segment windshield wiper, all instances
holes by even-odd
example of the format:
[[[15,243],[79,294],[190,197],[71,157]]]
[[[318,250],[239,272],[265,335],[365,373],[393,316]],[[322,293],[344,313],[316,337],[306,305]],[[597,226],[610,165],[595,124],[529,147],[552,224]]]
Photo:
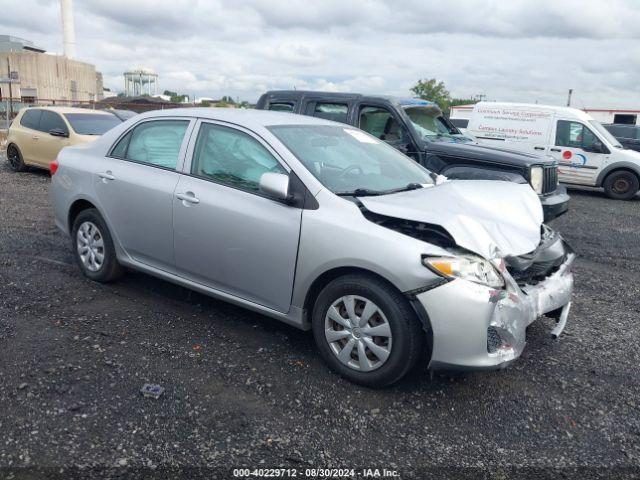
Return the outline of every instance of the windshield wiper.
[[[339,192],[335,192],[336,195],[341,196],[374,196],[386,194],[388,192],[382,191],[372,190],[365,188],[358,188],[352,191]]]
[[[413,182],[412,182],[403,187],[395,189],[393,189],[387,190],[381,193],[386,194],[388,194],[401,192],[414,190],[418,189],[423,188],[423,185],[419,183]]]
[[[395,189],[384,190],[380,191],[363,188],[358,188],[353,191],[349,192],[336,192],[336,195],[343,196],[378,196],[385,195],[424,188],[422,184],[414,182],[412,182],[403,187]]]

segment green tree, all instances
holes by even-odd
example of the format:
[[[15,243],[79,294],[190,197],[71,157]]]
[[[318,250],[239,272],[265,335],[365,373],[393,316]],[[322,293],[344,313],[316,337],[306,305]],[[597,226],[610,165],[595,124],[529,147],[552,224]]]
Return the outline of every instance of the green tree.
[[[172,97],[178,96],[177,92],[166,90],[163,93],[163,95],[167,96]]]
[[[420,79],[417,84],[412,87],[411,91],[415,93],[419,98],[433,102],[437,104],[443,112],[448,113],[451,99],[450,94],[442,81],[438,81],[434,78],[430,79]]]

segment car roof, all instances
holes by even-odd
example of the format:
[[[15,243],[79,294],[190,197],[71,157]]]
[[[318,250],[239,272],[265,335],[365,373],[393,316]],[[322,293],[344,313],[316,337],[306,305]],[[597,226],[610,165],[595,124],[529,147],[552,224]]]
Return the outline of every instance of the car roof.
[[[32,110],[36,109],[53,111],[59,113],[63,114],[72,113],[86,113],[97,114],[112,115],[111,113],[99,110],[95,110],[91,109],[74,107],[52,106],[35,106],[31,107],[27,107],[26,110]]]
[[[348,126],[344,124],[314,117],[283,112],[252,109],[220,108],[198,107],[191,108],[181,108],[158,110],[151,111],[143,113],[135,117],[137,121],[147,118],[176,117],[182,117],[197,118],[221,121],[240,125],[248,128],[257,127],[264,127],[280,125],[338,125],[344,127]]]

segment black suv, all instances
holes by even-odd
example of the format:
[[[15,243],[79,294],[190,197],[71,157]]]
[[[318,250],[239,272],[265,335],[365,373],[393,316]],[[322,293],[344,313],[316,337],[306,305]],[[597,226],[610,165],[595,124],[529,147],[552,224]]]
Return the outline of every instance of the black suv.
[[[443,114],[435,103],[417,99],[403,99],[385,96],[305,91],[270,91],[260,97],[256,108],[310,115],[355,126],[383,140],[412,158],[431,171],[455,179],[488,179],[530,184],[538,194],[543,207],[545,222],[567,212],[569,199],[565,188],[558,185],[557,174],[557,162],[552,159],[479,145],[461,133]]]
[[[605,124],[604,127],[626,148],[640,152],[640,126],[636,125],[622,124]]]

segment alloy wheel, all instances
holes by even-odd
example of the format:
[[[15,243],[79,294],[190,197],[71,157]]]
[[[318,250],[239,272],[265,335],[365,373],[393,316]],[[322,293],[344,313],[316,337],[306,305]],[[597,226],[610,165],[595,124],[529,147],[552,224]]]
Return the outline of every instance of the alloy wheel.
[[[12,168],[17,169],[20,167],[20,159],[19,154],[17,148],[13,147],[9,147],[7,151],[7,157],[9,162],[12,167]]]
[[[348,295],[340,298],[329,307],[325,317],[325,337],[332,351],[341,363],[354,370],[365,372],[376,370],[382,366],[390,356],[392,347],[392,334],[390,325],[383,311],[371,300],[360,296]]]
[[[77,251],[80,259],[84,267],[91,272],[97,272],[102,268],[105,258],[105,253],[104,240],[102,234],[96,225],[89,221],[82,223],[78,229],[76,238],[77,242]]]

